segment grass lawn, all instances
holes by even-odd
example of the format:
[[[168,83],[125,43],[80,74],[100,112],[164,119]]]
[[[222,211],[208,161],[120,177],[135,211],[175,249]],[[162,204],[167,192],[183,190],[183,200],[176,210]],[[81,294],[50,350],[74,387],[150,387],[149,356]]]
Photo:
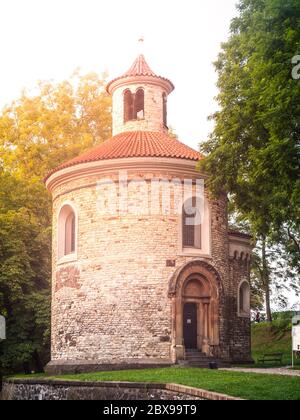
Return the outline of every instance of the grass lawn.
[[[175,383],[194,387],[225,394],[250,400],[300,400],[300,377],[279,376],[250,373],[214,371],[202,369],[192,369],[180,367],[172,367],[172,368],[95,373],[76,375],[61,376],[56,379],[69,380],[98,381],[152,382],[161,383]],[[261,364],[257,363],[258,359],[262,357],[265,353],[284,353],[283,366],[291,366],[292,362],[291,357],[291,326],[288,324],[281,324],[276,322],[271,325],[266,323],[257,324],[252,326],[252,343],[253,357],[257,364],[248,367],[279,367],[279,364]],[[47,375],[32,375],[31,378],[45,378]],[[300,370],[300,360],[296,360],[296,365],[295,369]],[[19,378],[24,378],[24,376],[15,376]]]
[[[279,325],[275,323],[272,324],[264,323],[252,325],[252,356],[256,363],[250,367],[269,367],[292,366],[292,348],[291,327],[287,325]],[[262,364],[257,361],[267,353],[283,353],[283,362],[281,365],[277,363],[272,363]],[[300,359],[296,359],[294,364],[300,368]]]
[[[173,383],[190,386],[246,399],[251,400],[300,400],[300,378],[294,377],[266,375],[260,374],[233,372],[208,370],[204,369],[196,369],[176,367],[171,368],[106,372],[60,376],[55,379],[64,380],[97,381],[149,382],[160,383]],[[42,376],[31,376],[37,378]],[[16,376],[23,378],[25,376]]]

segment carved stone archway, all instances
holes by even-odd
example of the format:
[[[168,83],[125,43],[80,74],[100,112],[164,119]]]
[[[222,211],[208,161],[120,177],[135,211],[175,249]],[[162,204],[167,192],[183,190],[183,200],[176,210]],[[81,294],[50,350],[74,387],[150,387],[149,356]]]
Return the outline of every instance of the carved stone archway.
[[[177,270],[170,279],[169,284],[169,296],[172,300],[172,358],[174,363],[185,358],[185,350],[183,316],[184,305],[188,303],[193,303],[197,305],[197,347],[199,351],[204,353],[209,356],[214,354],[214,348],[220,344],[219,331],[219,313],[220,297],[222,293],[222,285],[220,277],[217,271],[209,264],[200,260],[193,260]]]

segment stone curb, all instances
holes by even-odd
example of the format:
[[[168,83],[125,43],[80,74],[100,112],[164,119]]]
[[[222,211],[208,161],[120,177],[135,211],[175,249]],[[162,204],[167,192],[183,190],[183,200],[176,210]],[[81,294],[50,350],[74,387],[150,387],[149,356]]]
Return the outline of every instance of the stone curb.
[[[187,394],[191,396],[202,398],[206,400],[221,401],[243,401],[243,399],[226,395],[227,394],[222,394],[214,392],[196,388],[181,385],[175,384],[166,384],[166,390]]]
[[[201,389],[177,384],[159,383],[128,382],[115,382],[101,381],[94,382],[52,379],[19,379],[9,378],[4,380],[4,383],[20,385],[42,385],[74,387],[89,388],[87,387],[100,388],[116,388],[120,389],[124,388],[149,390],[153,389],[161,390],[165,390],[207,400],[216,401],[243,401],[243,399]]]

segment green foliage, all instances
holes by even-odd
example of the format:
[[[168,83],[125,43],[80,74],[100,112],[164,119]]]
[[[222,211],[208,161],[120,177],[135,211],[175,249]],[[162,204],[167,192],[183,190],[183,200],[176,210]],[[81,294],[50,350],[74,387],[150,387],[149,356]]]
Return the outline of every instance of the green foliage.
[[[300,82],[292,78],[292,58],[300,52],[300,0],[240,0],[238,6],[239,16],[232,21],[230,39],[222,45],[222,50],[215,65],[218,73],[218,83],[219,93],[217,97],[220,110],[211,117],[215,123],[215,128],[209,139],[201,147],[203,153],[209,155],[200,164],[200,168],[210,174],[208,182],[212,191],[216,193],[224,189],[229,192],[236,212],[250,225],[253,235],[267,247],[267,242],[284,246],[286,263],[299,272],[300,250],[300,120]],[[268,270],[271,263],[264,254],[263,259],[263,281],[266,295],[269,287]]]
[[[267,243],[266,253],[267,267],[267,281],[270,282],[265,284],[263,272],[263,265],[261,247],[261,243],[258,242],[252,256],[251,267],[251,281],[253,296],[253,309],[262,310],[262,304],[265,296],[263,292],[270,284],[272,291],[271,300],[277,308],[285,310],[288,305],[288,296],[292,293],[299,295],[300,287],[298,274],[296,269],[287,264],[288,258],[285,249],[281,244],[275,245],[272,243]]]
[[[7,318],[7,340],[2,344],[3,352],[1,359],[6,371],[33,370],[39,371],[49,359],[50,339],[51,232],[51,198],[44,186],[43,179],[48,172],[56,166],[108,138],[111,133],[111,102],[104,88],[105,80],[93,74],[82,77],[77,72],[70,80],[57,85],[41,81],[34,96],[25,93],[9,107],[5,108],[0,116],[0,313]]]
[[[71,79],[58,84],[53,84],[49,82],[40,82],[36,94],[32,95],[25,91],[21,97],[10,106],[4,109],[0,121],[0,153],[3,166],[21,176],[38,179],[44,178],[48,171],[61,163],[102,142],[110,137],[111,131],[111,99],[105,91],[106,80],[94,74],[83,76],[75,72]]]
[[[292,341],[291,322],[291,318],[287,318],[283,317],[280,317],[271,323],[266,323],[254,324],[252,327],[252,355],[258,367],[265,367],[278,366],[278,363],[261,365],[257,361],[262,358],[264,354],[271,353],[284,353],[283,362],[283,366],[290,366],[292,363]],[[300,359],[296,359],[297,365],[300,365]]]
[[[268,233],[270,223],[293,223],[299,219],[299,173],[300,151],[299,147],[300,83],[292,79],[292,57],[300,52],[300,4],[298,0],[241,0],[238,7],[240,14],[232,23],[230,40],[223,45],[216,66],[219,76],[218,85],[220,92],[217,98],[221,109],[212,116],[216,124],[215,129],[209,140],[202,145],[203,152],[211,154],[201,165],[211,174],[210,185],[215,192],[225,187],[232,195],[239,210],[247,215],[256,231]]]
[[[48,351],[43,348],[49,346],[50,296],[49,292],[51,259],[50,261],[51,231],[46,225],[40,224],[51,221],[40,208],[34,209],[38,202],[39,193],[25,182],[19,181],[10,174],[1,172],[0,177],[0,282],[0,311],[7,319],[7,339],[2,345],[4,352],[1,359],[5,370],[20,369],[30,365],[34,354],[37,362],[32,366],[35,370],[41,368],[41,364],[48,358]]]
[[[274,321],[280,320],[287,321],[291,325],[292,319],[296,314],[296,312],[294,311],[285,311],[283,312],[275,312],[273,313],[273,317]]]

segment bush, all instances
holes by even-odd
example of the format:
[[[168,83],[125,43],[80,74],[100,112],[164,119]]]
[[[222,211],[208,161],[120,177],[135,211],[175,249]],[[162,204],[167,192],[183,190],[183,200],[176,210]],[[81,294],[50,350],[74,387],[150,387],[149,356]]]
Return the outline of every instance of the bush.
[[[294,311],[286,311],[284,312],[277,312],[273,313],[273,319],[274,321],[281,320],[288,320],[290,323],[292,319],[296,314]]]

